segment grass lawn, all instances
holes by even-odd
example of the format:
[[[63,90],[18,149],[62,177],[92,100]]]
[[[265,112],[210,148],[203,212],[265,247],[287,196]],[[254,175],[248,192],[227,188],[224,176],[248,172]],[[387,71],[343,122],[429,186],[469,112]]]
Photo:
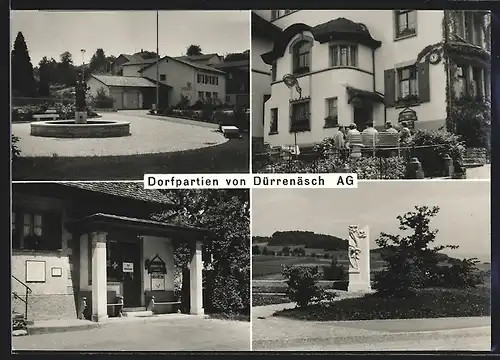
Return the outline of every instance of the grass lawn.
[[[223,320],[242,321],[246,322],[250,322],[250,315],[238,314],[229,314],[219,313],[215,313],[213,314],[206,314],[210,317],[208,318]]]
[[[490,289],[487,285],[479,288],[466,290],[452,289],[427,289],[420,291],[413,299],[381,298],[374,294],[370,294],[363,297],[346,299],[325,303],[315,304],[304,308],[288,309],[276,312],[274,316],[283,316],[301,320],[322,321],[374,320],[379,319],[399,319],[422,318],[457,317],[490,316]]]
[[[270,305],[288,303],[292,301],[285,295],[271,294],[254,294],[256,293],[252,294],[252,307]]]
[[[12,165],[13,180],[142,180],[145,173],[249,173],[249,139],[246,135],[243,139],[231,139],[223,144],[206,148],[160,154],[129,155],[125,156],[83,157],[42,157],[20,158]]]

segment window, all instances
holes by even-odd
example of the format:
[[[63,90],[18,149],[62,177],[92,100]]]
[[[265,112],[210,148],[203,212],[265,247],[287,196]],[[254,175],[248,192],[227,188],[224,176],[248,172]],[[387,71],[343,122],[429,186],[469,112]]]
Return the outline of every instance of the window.
[[[417,73],[415,65],[409,67],[401,68],[397,70],[398,78],[398,99],[404,99],[410,96],[418,96],[418,92]]]
[[[200,91],[198,93],[198,100],[204,100],[204,92]]]
[[[216,100],[218,99],[218,93],[217,92],[213,92],[212,95],[213,99]]]
[[[463,39],[471,44],[478,46],[483,46],[483,39],[482,41],[483,34],[484,22],[483,15],[479,13],[471,11],[458,11],[456,21],[456,35]]]
[[[311,70],[309,69],[310,63],[310,53],[311,43],[308,41],[302,41],[294,45],[293,54],[293,74],[302,74],[307,73]]]
[[[272,64],[271,71],[271,79],[272,81],[276,81],[277,75],[277,63],[275,60]]]
[[[210,76],[210,84],[213,85],[215,84],[215,80],[213,76]]]
[[[459,98],[467,94],[468,91],[467,86],[467,67],[465,66],[457,66],[456,73],[455,92],[455,96]]]
[[[218,82],[218,77],[215,77],[215,85],[219,86],[217,85],[219,85]]]
[[[357,67],[357,45],[336,45],[331,47],[331,66],[334,67],[344,66],[348,66]]]
[[[270,129],[269,134],[274,134],[278,133],[278,110],[277,108],[273,108],[272,110],[271,108],[271,116]]]
[[[212,99],[211,98],[211,92],[206,92],[205,94],[205,98],[208,100]]]
[[[12,245],[13,249],[46,250],[56,250],[62,248],[62,220],[60,214],[54,213],[41,213],[17,209],[13,212],[12,219]]]
[[[201,83],[202,81],[202,76],[199,74],[197,74],[197,83]]]
[[[396,38],[404,37],[414,35],[416,34],[416,24],[417,26],[416,17],[416,10],[395,10],[395,16]]]
[[[231,101],[230,96],[228,95],[226,95],[225,100],[227,104],[228,102],[228,105]]]
[[[333,127],[338,125],[338,104],[337,106],[338,101],[337,97],[333,97],[335,98],[330,98],[326,99],[326,112],[325,123],[324,127],[327,128]]]
[[[471,96],[477,98],[481,98],[485,96],[484,91],[484,78],[483,80],[484,71],[482,68],[465,65],[457,65],[456,69],[454,89],[455,93],[455,97],[459,98],[465,96]]]
[[[207,84],[208,84],[208,75],[204,75],[204,83]]]
[[[290,132],[295,132],[310,131],[310,118],[309,101],[305,102],[294,103],[292,106],[292,114],[291,121]]]
[[[271,10],[271,20],[273,20],[279,17],[279,10]]]
[[[166,74],[160,74],[160,81],[166,81]]]

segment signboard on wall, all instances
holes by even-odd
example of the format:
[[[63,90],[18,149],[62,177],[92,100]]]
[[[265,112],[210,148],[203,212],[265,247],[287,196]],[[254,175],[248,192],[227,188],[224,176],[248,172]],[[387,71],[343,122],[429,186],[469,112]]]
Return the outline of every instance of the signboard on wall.
[[[123,264],[122,269],[123,273],[133,273],[134,271],[134,263],[127,262],[123,262]]]
[[[157,255],[149,262],[148,267],[148,272],[149,274],[156,273],[166,274],[167,273],[166,269],[166,265],[164,261]]]
[[[151,285],[151,290],[154,291],[164,291],[165,289],[165,275],[161,273],[152,273],[151,275],[150,273]]]

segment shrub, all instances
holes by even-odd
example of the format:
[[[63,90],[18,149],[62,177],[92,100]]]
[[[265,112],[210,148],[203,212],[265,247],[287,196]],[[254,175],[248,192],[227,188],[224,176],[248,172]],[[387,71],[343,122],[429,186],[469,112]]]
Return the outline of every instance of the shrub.
[[[12,160],[13,162],[17,160],[20,157],[21,153],[21,152],[17,144],[19,140],[19,139],[17,136],[13,135],[11,135],[11,152]]]
[[[252,245],[252,255],[260,255],[261,251],[260,253],[260,247],[258,245],[254,245],[253,247]]]
[[[220,312],[226,314],[235,314],[240,313],[245,309],[246,305],[240,293],[240,289],[241,287],[235,274],[227,274],[217,273],[214,278],[212,288],[213,292],[212,297],[212,306],[214,312]],[[249,282],[244,286],[249,288]]]
[[[439,280],[440,280],[438,285],[450,288],[474,288],[484,283],[484,273],[479,271],[476,265],[479,261],[474,258],[470,259],[465,259],[456,262],[450,267],[444,267],[440,269]]]
[[[452,123],[456,125],[456,133],[463,138],[462,139],[467,147],[487,147],[488,141],[488,134],[490,133],[491,109],[490,103],[475,98],[470,96],[465,96],[459,99],[456,99],[452,107],[450,116]]]
[[[339,264],[338,263],[336,259],[333,259],[330,264],[330,266],[324,266],[323,269],[323,280],[347,280],[348,278],[348,274],[343,266]]]
[[[422,165],[423,170],[426,176],[441,176],[444,169],[444,156],[449,155],[453,160],[455,166],[457,167],[461,164],[463,156],[465,152],[465,147],[459,136],[454,134],[442,131],[418,130],[412,138],[410,146],[415,146],[414,156],[418,158]]]
[[[102,87],[97,90],[96,95],[92,98],[91,102],[92,106],[96,108],[107,109],[113,108],[115,100],[113,97],[109,96],[105,88]]]
[[[175,107],[177,109],[187,109],[189,105],[190,102],[188,97],[184,95],[181,95],[181,99],[180,100]]]
[[[312,267],[290,266],[283,266],[282,274],[286,279],[287,288],[286,291],[287,296],[300,307],[306,307],[312,302],[316,302],[322,300],[325,296],[324,290],[317,284],[321,276],[317,267],[311,268]]]

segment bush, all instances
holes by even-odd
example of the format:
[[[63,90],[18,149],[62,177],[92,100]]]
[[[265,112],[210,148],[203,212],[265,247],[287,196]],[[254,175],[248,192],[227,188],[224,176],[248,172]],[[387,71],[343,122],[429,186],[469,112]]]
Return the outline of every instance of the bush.
[[[321,301],[325,296],[325,291],[317,284],[321,276],[317,267],[311,268],[312,267],[290,266],[283,266],[282,274],[286,279],[287,288],[286,291],[287,296],[300,307],[306,307],[312,302]]]
[[[348,278],[348,274],[344,267],[338,263],[336,259],[333,259],[330,264],[330,266],[324,266],[323,269],[323,280],[347,280]]]
[[[456,133],[461,137],[464,142],[466,147],[488,147],[488,136],[491,130],[490,122],[491,120],[491,108],[490,103],[482,100],[478,100],[470,96],[466,96],[455,100],[454,106],[452,106],[450,116],[452,123],[456,124]]]
[[[212,307],[214,312],[218,312],[226,314],[235,314],[243,312],[246,312],[246,306],[249,310],[249,300],[246,304],[240,293],[241,286],[235,274],[223,274],[219,273],[214,276],[212,288],[213,292],[212,297]],[[249,280],[245,285],[245,287],[249,288]]]
[[[252,255],[259,255],[261,254],[260,247],[258,245],[254,245],[253,247],[252,245]]]
[[[485,274],[478,269],[476,265],[479,261],[473,258],[471,259],[464,259],[455,263],[450,267],[444,267],[439,270],[439,283],[436,285],[444,287],[464,289],[465,288],[474,288],[484,283],[484,278]]]
[[[11,150],[12,162],[16,161],[20,156],[21,154],[21,152],[17,144],[19,140],[19,139],[17,136],[13,135],[11,135]]]
[[[418,158],[422,165],[425,176],[442,176],[444,168],[444,156],[449,155],[453,160],[455,166],[458,167],[457,171],[459,172],[465,150],[464,144],[457,135],[442,131],[418,130],[412,138],[410,146],[415,146],[414,156]]]
[[[115,100],[113,97],[109,96],[105,88],[102,87],[97,90],[95,97],[92,98],[91,103],[94,108],[109,109],[114,107],[114,104]]]

